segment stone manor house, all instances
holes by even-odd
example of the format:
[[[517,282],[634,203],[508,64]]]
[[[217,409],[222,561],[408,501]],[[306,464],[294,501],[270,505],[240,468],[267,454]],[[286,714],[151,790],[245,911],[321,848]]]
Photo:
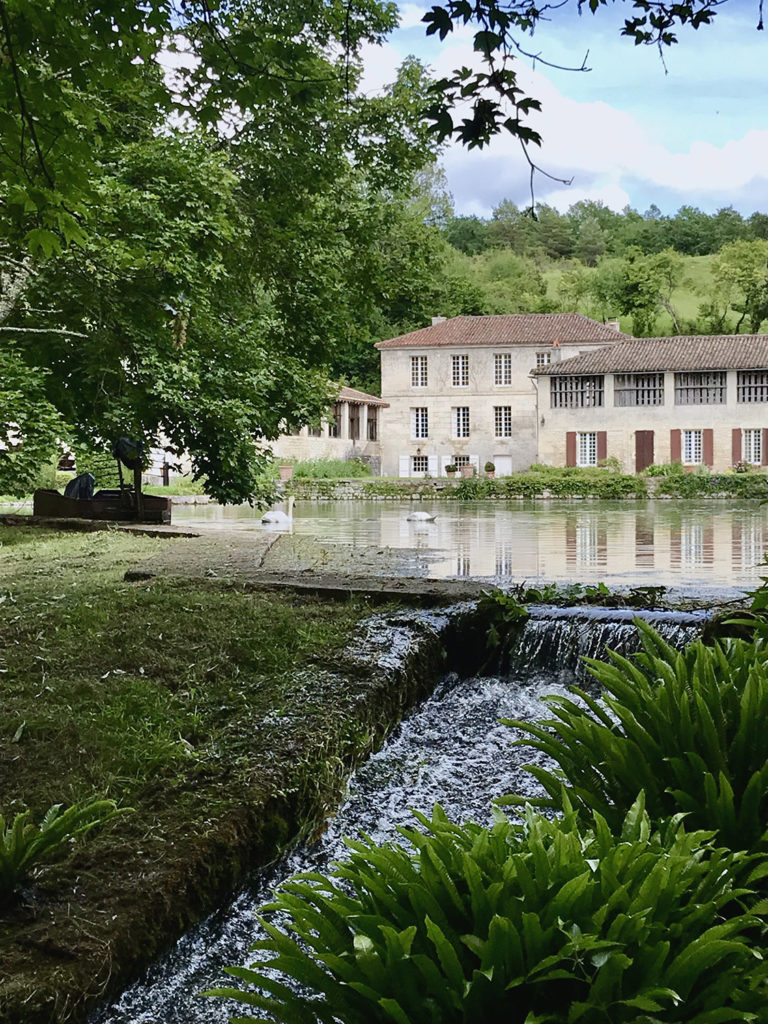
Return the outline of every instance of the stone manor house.
[[[638,472],[652,463],[679,461],[688,468],[703,464],[719,472],[740,462],[768,466],[768,335],[698,336],[639,339],[620,333],[616,320],[605,324],[574,313],[435,318],[431,326],[376,344],[381,356],[382,394],[379,441],[382,475],[404,477],[443,476],[447,465],[471,465],[481,473],[486,462],[493,462],[498,476],[526,469],[536,461],[555,466],[594,466],[607,457],[615,458],[626,472]]]

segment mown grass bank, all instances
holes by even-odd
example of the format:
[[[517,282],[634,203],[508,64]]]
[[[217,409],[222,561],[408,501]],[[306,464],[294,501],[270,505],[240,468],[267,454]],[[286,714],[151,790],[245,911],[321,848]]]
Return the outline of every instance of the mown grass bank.
[[[407,670],[379,671],[346,649],[370,609],[361,599],[342,604],[256,593],[213,580],[123,582],[124,570],[162,545],[186,543],[115,533],[67,534],[0,527],[0,808],[7,816],[30,807],[36,821],[53,802],[70,803],[97,793],[134,809],[87,838],[73,843],[0,913],[0,1019],[11,1024],[83,1019],[86,1008],[120,986],[158,951],[232,887],[246,868],[267,862],[302,831],[312,828],[338,799],[346,775],[438,676],[443,656],[437,645],[415,646]]]

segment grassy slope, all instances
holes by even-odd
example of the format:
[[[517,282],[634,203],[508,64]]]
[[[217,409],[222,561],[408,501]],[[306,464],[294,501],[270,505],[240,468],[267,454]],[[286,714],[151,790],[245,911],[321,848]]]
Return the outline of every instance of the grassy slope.
[[[712,280],[711,271],[712,255],[705,256],[684,256],[684,277],[680,287],[673,294],[673,303],[681,323],[687,330],[687,324],[697,319],[699,307],[704,300]],[[550,298],[555,296],[562,271],[555,266],[544,272]],[[674,333],[671,317],[663,311],[658,318],[656,328],[659,337]],[[632,321],[630,316],[620,318],[621,330],[632,333]],[[598,311],[585,305],[577,311],[600,318]]]
[[[147,956],[232,884],[251,858],[266,859],[295,833],[297,823],[317,816],[336,795],[350,765],[385,729],[369,706],[370,683],[351,674],[340,683],[334,671],[341,650],[368,609],[362,603],[330,604],[235,590],[217,582],[122,582],[123,573],[167,541],[111,533],[67,534],[0,527],[0,807],[8,815],[30,806],[36,818],[53,802],[69,802],[96,792],[136,809],[92,837],[69,848],[60,862],[42,871],[25,899],[0,916],[0,1020],[12,1022],[64,1019],[84,994],[91,998],[125,975],[125,966]],[[391,707],[382,718],[397,719]]]

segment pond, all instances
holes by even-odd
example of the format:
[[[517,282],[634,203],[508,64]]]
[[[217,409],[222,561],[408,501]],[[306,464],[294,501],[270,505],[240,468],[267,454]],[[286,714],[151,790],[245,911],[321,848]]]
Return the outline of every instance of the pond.
[[[444,579],[467,577],[490,579],[498,583],[513,580],[595,583],[602,580],[610,586],[664,586],[689,590],[742,590],[759,584],[768,543],[768,507],[751,501],[735,504],[714,500],[637,503],[570,501],[504,502],[368,502],[362,501],[296,502],[292,523],[267,554],[262,568],[278,571],[318,571]],[[206,528],[261,532],[260,514],[248,507],[208,506],[175,506],[174,524]],[[406,515],[415,508],[435,513],[434,522],[409,522]]]

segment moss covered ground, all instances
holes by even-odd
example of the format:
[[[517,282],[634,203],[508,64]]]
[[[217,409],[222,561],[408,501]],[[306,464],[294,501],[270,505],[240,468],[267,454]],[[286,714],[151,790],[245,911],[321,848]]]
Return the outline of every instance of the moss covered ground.
[[[83,840],[75,841],[0,914],[0,1021],[31,1023],[82,1018],[86,1006],[120,985],[146,960],[233,886],[247,866],[265,863],[335,802],[350,768],[377,743],[397,716],[403,695],[387,697],[357,662],[345,660],[344,649],[370,609],[361,599],[329,604],[313,598],[260,593],[219,579],[156,578],[126,584],[124,570],[180,541],[115,533],[67,533],[0,526],[0,809],[7,816],[30,807],[36,821],[50,805],[102,794],[134,809]]]

